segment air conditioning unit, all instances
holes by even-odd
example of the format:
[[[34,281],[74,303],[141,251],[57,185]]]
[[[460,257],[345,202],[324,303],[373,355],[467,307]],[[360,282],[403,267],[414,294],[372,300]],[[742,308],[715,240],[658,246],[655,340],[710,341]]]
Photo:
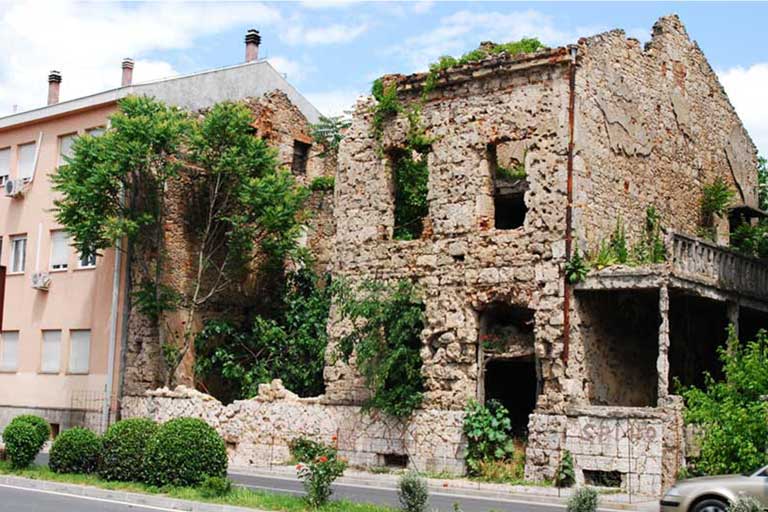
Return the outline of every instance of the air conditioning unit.
[[[13,198],[19,197],[23,194],[25,183],[23,179],[10,179],[5,182],[4,187],[5,196]]]
[[[32,274],[32,288],[43,291],[48,291],[51,281],[50,276],[48,272],[37,272]]]

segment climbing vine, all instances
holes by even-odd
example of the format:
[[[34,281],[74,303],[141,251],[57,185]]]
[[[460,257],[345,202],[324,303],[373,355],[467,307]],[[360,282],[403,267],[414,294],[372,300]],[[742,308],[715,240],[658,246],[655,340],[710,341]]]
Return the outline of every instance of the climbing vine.
[[[379,281],[366,281],[356,288],[347,287],[342,290],[338,302],[342,318],[350,320],[356,327],[351,332],[340,339],[338,350],[344,361],[349,362],[354,352],[356,365],[372,394],[364,404],[364,408],[379,410],[396,417],[409,417],[422,401],[424,384],[422,375],[421,340],[420,334],[424,326],[424,305],[411,281],[402,280],[392,284],[385,284]]]

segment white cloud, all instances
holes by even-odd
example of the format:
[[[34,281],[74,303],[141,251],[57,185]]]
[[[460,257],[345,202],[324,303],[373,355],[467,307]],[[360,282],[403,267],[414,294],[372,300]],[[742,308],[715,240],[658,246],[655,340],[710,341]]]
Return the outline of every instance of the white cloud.
[[[768,63],[757,63],[748,68],[736,67],[718,72],[719,77],[734,107],[762,155],[768,154],[768,103],[765,98],[768,87]]]
[[[404,71],[425,70],[428,64],[443,55],[457,55],[477,47],[481,41],[507,42],[527,37],[538,37],[545,45],[556,46],[574,42],[584,35],[589,35],[602,31],[602,27],[590,26],[578,27],[573,30],[565,31],[555,27],[551,17],[535,10],[508,12],[484,12],[463,10],[442,18],[437,28],[406,40],[404,44],[392,47],[389,51],[401,57],[411,64],[412,68]]]
[[[310,93],[306,94],[308,100],[318,108],[323,115],[330,116],[337,116],[353,109],[357,99],[364,94],[360,91],[350,90],[339,90],[335,91],[330,91]]]
[[[365,23],[354,25],[334,24],[323,27],[313,28],[308,28],[299,22],[281,31],[280,36],[286,43],[294,45],[304,44],[315,46],[315,45],[345,43],[352,41],[364,33],[368,30],[368,25]]]
[[[316,70],[316,66],[309,61],[306,60],[301,62],[280,56],[275,56],[273,57],[269,57],[267,60],[277,71],[285,75],[287,80],[294,84],[305,80],[307,76]]]
[[[135,78],[137,82],[177,74],[169,62],[141,58],[149,52],[188,48],[199,38],[220,32],[247,22],[254,25],[280,22],[278,10],[259,4],[232,4],[225,7],[214,4],[192,3],[181,5],[174,3],[153,3],[131,4],[103,3],[38,2],[34,3],[6,3],[0,17],[0,99],[0,115],[10,113],[14,104],[22,110],[42,105],[45,101],[47,84],[46,79],[49,70],[56,69],[62,72],[61,96],[63,100],[118,86],[120,79],[120,63],[123,57],[136,58]]]

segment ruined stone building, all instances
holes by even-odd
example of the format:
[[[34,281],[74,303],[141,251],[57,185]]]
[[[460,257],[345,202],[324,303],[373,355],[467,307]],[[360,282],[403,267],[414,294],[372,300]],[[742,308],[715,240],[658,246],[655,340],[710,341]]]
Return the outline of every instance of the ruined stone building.
[[[424,296],[427,317],[421,347],[426,400],[406,424],[359,410],[367,391],[353,368],[329,356],[325,372],[326,394],[302,400],[277,385],[265,386],[258,398],[223,405],[192,390],[160,391],[124,400],[124,414],[165,418],[187,414],[202,415],[225,435],[233,464],[260,464],[287,459],[287,441],[303,434],[327,441],[335,435],[341,450],[355,464],[407,464],[418,469],[463,471],[462,412],[470,400],[498,399],[509,408],[516,433],[527,434],[526,479],[551,479],[566,449],[572,453],[578,483],[612,482],[633,493],[656,495],[673,481],[685,458],[685,429],[673,382],[697,384],[704,370],[717,371],[716,348],[724,342],[729,321],[748,337],[768,320],[768,265],[728,249],[729,219],[717,220],[717,244],[700,238],[702,188],[719,176],[737,192],[737,213],[757,216],[756,150],[705,57],[675,15],[659,19],[646,46],[617,30],[582,39],[573,45],[514,56],[503,53],[433,74],[389,75],[382,80],[395,86],[402,105],[420,105],[420,126],[432,142],[427,152],[428,208],[420,238],[406,241],[393,238],[396,207],[392,169],[406,148],[409,124],[404,113],[385,120],[379,132],[374,127],[374,99],[359,102],[337,160],[332,269],[352,281],[414,279]],[[643,236],[649,206],[655,209],[664,228],[664,263],[608,266],[591,272],[577,285],[565,280],[566,263],[577,254],[594,254],[620,225],[631,244]],[[523,167],[524,175],[510,180],[500,170]],[[331,335],[339,335],[337,324],[330,324]]]

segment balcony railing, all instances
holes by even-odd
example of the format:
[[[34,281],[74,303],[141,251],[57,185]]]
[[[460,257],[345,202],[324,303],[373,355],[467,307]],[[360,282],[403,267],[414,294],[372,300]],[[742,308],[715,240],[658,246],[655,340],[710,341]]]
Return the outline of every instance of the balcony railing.
[[[672,271],[675,276],[716,287],[719,289],[760,298],[768,298],[768,263],[762,260],[740,254],[734,251],[700,239],[676,233],[672,233]]]

